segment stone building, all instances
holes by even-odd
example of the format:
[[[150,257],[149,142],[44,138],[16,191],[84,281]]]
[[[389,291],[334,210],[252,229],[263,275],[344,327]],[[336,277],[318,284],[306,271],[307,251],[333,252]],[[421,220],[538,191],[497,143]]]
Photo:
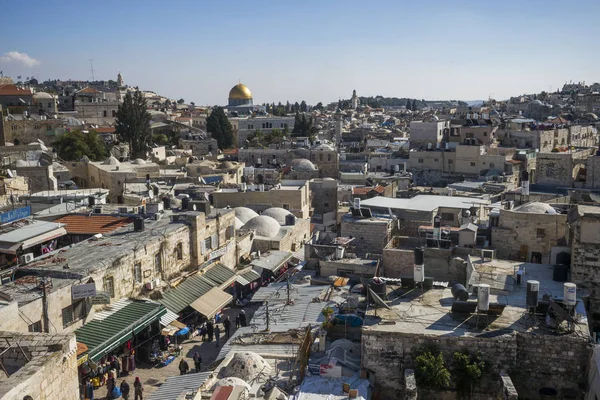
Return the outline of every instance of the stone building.
[[[215,184],[219,183],[226,184],[241,184],[243,174],[244,164],[242,163],[227,161],[219,162],[217,161],[204,160],[200,161],[195,161],[185,165],[187,176],[195,178],[201,178],[205,180],[205,183]]]
[[[272,207],[282,208],[289,211],[298,218],[309,218],[310,214],[311,201],[309,185],[307,181],[283,181],[276,186],[268,187],[264,185],[241,185],[237,188],[222,188],[216,191],[211,194],[213,205],[218,208],[234,207],[245,207],[250,208],[257,212],[261,212]]]
[[[410,121],[410,148],[417,148],[426,147],[430,146],[434,148],[443,140],[445,134],[448,135],[450,128],[450,120],[441,121],[435,118],[431,121]]]
[[[369,218],[353,216],[352,214],[345,214],[342,219],[340,236],[345,237],[354,238],[353,242],[354,252],[361,257],[367,254],[382,254],[383,249],[387,244],[392,236],[397,232],[398,223],[396,219],[383,217],[373,217]]]
[[[77,113],[77,118],[82,120],[89,124],[102,125],[112,125],[114,124],[119,105],[121,101],[121,97],[118,92],[108,91],[101,91],[92,87],[87,87],[76,92],[74,96],[74,108]]]
[[[44,92],[36,92],[33,96],[33,103],[37,110],[38,114],[56,114],[58,111],[58,96]]]
[[[61,400],[69,400],[79,398],[79,387],[77,367],[77,343],[74,335],[52,335],[40,333],[26,333],[22,334],[3,331],[1,334],[5,341],[0,347],[2,354],[1,361],[8,376],[3,379],[0,384],[0,397],[4,399],[23,399],[29,396],[34,400],[54,399]]]
[[[570,151],[546,153],[538,153],[536,160],[536,183],[543,185],[549,185],[559,187],[586,187],[587,183],[586,165],[588,157],[593,154],[595,149],[590,148],[588,149],[578,149]]]
[[[58,186],[58,179],[55,177],[53,164],[41,161],[26,161],[18,160],[15,164],[15,168],[18,175],[26,177],[28,180],[30,188],[33,192],[48,190],[57,190]]]
[[[67,124],[66,120],[55,118],[48,118],[44,115],[40,115],[32,114],[28,116],[22,115],[15,115],[11,114],[3,118],[4,120],[4,140],[3,145],[8,142],[17,145],[25,145],[40,140],[49,144],[55,140],[61,134],[66,132]]]
[[[33,104],[33,93],[31,89],[19,87],[13,84],[2,84],[0,87],[0,106],[4,109],[8,110],[9,113],[18,114],[22,114],[26,111],[31,113],[31,108]]]
[[[309,185],[311,196],[311,206],[314,210],[314,214],[323,215],[329,213],[334,213],[337,208],[338,200],[338,181],[332,178],[319,178],[310,180]]]
[[[284,131],[292,132],[294,127],[295,119],[294,117],[281,116],[257,116],[259,117],[241,118],[231,118],[231,122],[235,121],[237,128],[237,143],[243,146],[248,137],[258,131],[259,131],[264,135],[268,135],[272,133],[274,129],[278,129],[283,132]]]
[[[201,157],[210,154],[208,153],[215,154],[218,150],[218,144],[217,140],[211,137],[204,135],[192,135],[192,138],[181,138],[179,142],[179,147],[185,150],[191,150],[193,156],[197,157]]]
[[[567,218],[566,211],[563,213],[558,209],[549,204],[533,202],[525,204],[513,210],[500,209],[497,219],[491,218],[491,247],[496,250],[497,257],[507,259],[519,259],[530,262],[538,261],[548,265],[551,261],[552,249],[557,246],[564,246],[566,242],[566,224]]]
[[[570,210],[568,217],[568,223],[569,227],[568,232],[571,249],[571,279],[589,293],[589,307],[591,318],[591,324],[594,332],[600,331],[600,234],[600,207],[596,206],[578,205]]]

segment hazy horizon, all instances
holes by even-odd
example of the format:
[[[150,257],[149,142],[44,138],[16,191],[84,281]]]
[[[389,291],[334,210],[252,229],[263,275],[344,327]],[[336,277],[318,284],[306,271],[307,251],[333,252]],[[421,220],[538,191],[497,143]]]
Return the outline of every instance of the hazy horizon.
[[[250,3],[232,1],[219,3],[179,2],[172,5],[151,1],[85,3],[74,1],[51,3],[34,0],[24,3],[8,2],[3,5],[0,23],[0,68],[6,76],[34,76],[38,79],[91,80],[90,62],[92,58],[96,80],[114,80],[121,70],[126,84],[199,104],[226,104],[229,90],[240,81],[252,90],[255,103],[305,100],[310,104],[327,103],[350,97],[353,89],[361,96],[405,97],[430,100],[504,99],[519,94],[555,90],[569,80],[597,82],[598,44],[593,35],[582,35],[580,29],[565,29],[565,12],[582,27],[593,27],[600,8],[600,2],[578,1],[576,5],[555,1],[504,2],[494,6],[466,1],[379,2],[370,6],[358,1],[342,1],[290,3],[261,1]]]

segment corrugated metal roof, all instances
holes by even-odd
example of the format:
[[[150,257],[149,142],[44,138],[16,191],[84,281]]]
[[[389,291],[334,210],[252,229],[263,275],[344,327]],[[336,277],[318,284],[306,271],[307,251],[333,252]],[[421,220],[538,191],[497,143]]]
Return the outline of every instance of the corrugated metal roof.
[[[242,276],[242,277],[250,282],[260,279],[260,274],[253,270],[250,270],[240,275]]]
[[[177,287],[169,290],[164,293],[162,299],[158,300],[158,301],[170,310],[176,313],[180,312],[200,297],[208,292],[214,285],[200,275],[193,275],[183,282]]]
[[[232,280],[236,275],[234,271],[219,263],[217,263],[201,275],[210,282],[214,282],[214,286],[220,286]]]
[[[148,397],[148,400],[174,400],[183,394],[189,392],[197,392],[200,387],[208,380],[212,372],[203,372],[199,373],[196,373],[178,376],[169,377],[161,386]]]
[[[168,309],[167,309],[165,314],[161,317],[160,321],[161,325],[166,326],[167,326],[172,322],[177,320],[179,316],[173,312]]]
[[[75,331],[77,341],[85,344],[89,348],[87,353],[92,360],[96,360],[111,350],[120,345],[130,338],[135,334],[161,316],[166,312],[164,306],[153,302],[143,301],[131,301],[131,303],[122,308],[103,319],[99,320],[93,320]]]
[[[292,254],[290,252],[278,251],[273,251],[255,260],[250,263],[251,266],[272,271],[278,270],[284,263],[288,261],[292,258]]]
[[[91,216],[85,215],[68,215],[58,219],[57,222],[66,224],[66,229],[69,234],[105,234],[127,225],[133,221],[129,218],[118,217],[106,215],[92,215]]]
[[[236,275],[236,282],[240,283],[243,286],[249,285],[251,283],[242,276],[238,275],[237,277]]]

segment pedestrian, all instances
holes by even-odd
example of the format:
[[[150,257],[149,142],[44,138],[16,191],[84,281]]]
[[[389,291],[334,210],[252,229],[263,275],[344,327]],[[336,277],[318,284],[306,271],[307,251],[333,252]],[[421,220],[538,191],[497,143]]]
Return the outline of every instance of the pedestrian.
[[[112,372],[109,372],[107,381],[106,382],[107,394],[106,398],[108,399],[112,398],[112,394],[113,390],[116,386],[116,381]]]
[[[85,398],[89,400],[94,400],[94,388],[89,378],[87,378],[85,382],[84,395]]]
[[[135,395],[134,400],[143,400],[143,387],[142,385],[139,377],[137,377],[135,378],[134,387],[134,393]]]
[[[245,310],[242,310],[240,313],[240,323],[242,327],[246,327],[246,317]]]
[[[202,341],[205,342],[207,337],[207,330],[206,323],[203,323],[201,327],[200,332],[202,336]]]
[[[229,316],[227,316],[224,321],[223,324],[227,338],[231,337],[230,336],[230,330],[231,322],[229,318]]]
[[[216,347],[218,348],[220,344],[220,329],[218,324],[217,324],[214,331],[216,339]]]
[[[185,359],[183,357],[179,365],[180,375],[184,375],[188,373],[189,369],[189,365]]]
[[[213,321],[208,321],[207,326],[208,342],[212,342],[213,340],[214,326],[212,322]]]
[[[202,359],[198,352],[195,352],[194,356],[193,357],[194,362],[196,371],[196,373],[199,373],[201,371],[201,367]]]
[[[236,329],[240,327],[240,314],[236,315],[235,323]]]
[[[121,391],[123,399],[126,400],[130,399],[129,398],[130,387],[128,383],[124,380],[123,380],[120,386]]]

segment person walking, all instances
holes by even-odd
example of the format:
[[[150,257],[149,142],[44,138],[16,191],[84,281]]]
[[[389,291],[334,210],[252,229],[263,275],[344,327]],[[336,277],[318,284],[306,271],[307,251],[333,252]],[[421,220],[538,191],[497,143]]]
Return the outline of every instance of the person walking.
[[[201,367],[202,359],[199,353],[197,352],[196,351],[193,357],[196,373],[202,372],[201,371]]]
[[[230,336],[230,330],[231,322],[229,318],[229,316],[227,316],[224,321],[223,324],[225,331],[225,333],[228,339]]]
[[[220,344],[220,334],[221,332],[218,324],[217,324],[214,331],[216,340],[216,347],[218,348]]]
[[[128,400],[129,399],[130,387],[128,383],[124,380],[123,380],[120,386],[121,391],[123,399],[126,400]]]
[[[85,391],[84,395],[86,399],[90,400],[94,400],[94,388],[89,378],[87,378],[85,383],[85,387],[84,391]]]
[[[106,397],[107,399],[111,399],[113,390],[116,386],[116,381],[114,376],[112,372],[109,372],[107,382],[106,380],[107,395]]]
[[[135,378],[134,387],[134,400],[143,400],[143,387],[142,385],[139,377],[137,377]]]
[[[237,316],[236,314],[235,324],[237,330],[240,326],[240,314],[239,314]]]
[[[208,321],[207,326],[208,342],[212,342],[213,341],[214,327],[212,321]]]
[[[245,310],[241,310],[240,315],[240,323],[242,327],[246,327],[246,317]]]
[[[186,358],[182,358],[179,365],[180,375],[184,375],[188,373],[189,369],[189,365],[185,359]]]

